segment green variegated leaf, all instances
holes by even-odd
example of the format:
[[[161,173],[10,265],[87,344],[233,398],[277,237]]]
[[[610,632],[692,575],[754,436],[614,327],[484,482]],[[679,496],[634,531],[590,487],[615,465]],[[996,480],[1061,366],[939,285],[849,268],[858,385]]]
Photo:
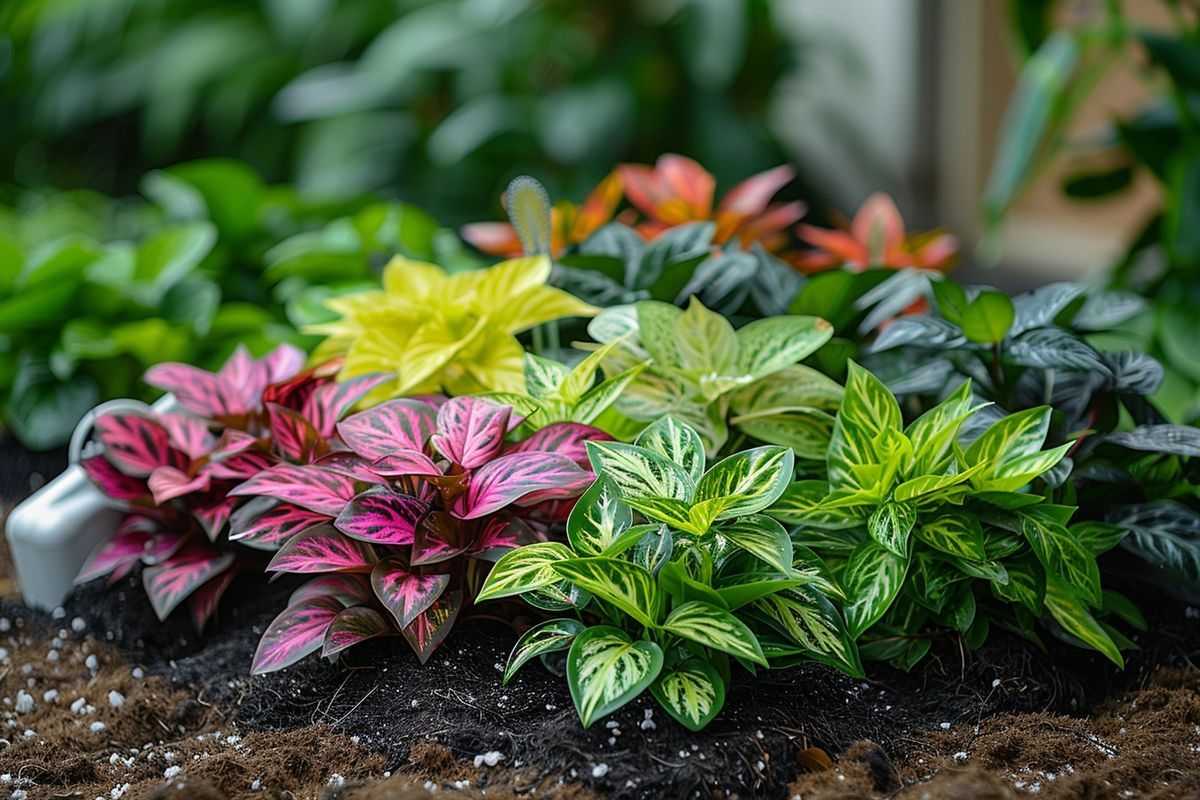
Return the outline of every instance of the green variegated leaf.
[[[868,520],[868,531],[873,539],[889,551],[902,558],[907,557],[909,535],[917,519],[916,509],[909,503],[890,501],[879,506]]]
[[[657,644],[647,641],[634,641],[624,631],[608,626],[593,626],[577,635],[570,648],[567,661],[567,676],[570,693],[580,719],[585,728],[632,700],[653,683],[662,669],[663,655]]]
[[[565,580],[561,580],[556,583],[523,593],[519,597],[540,610],[556,613],[572,610],[581,610],[591,602],[592,598],[589,593]]]
[[[586,626],[578,620],[567,618],[549,620],[529,629],[519,638],[510,655],[503,677],[502,683],[506,684],[524,664],[533,658],[544,654],[568,649],[578,634],[585,630]]]
[[[554,396],[557,392],[562,381],[567,378],[569,371],[567,367],[556,360],[544,358],[528,352],[525,357],[525,375],[526,389],[533,398],[544,399]]]
[[[1070,533],[1077,541],[1095,555],[1099,555],[1108,551],[1119,544],[1126,536],[1126,530],[1116,525],[1098,521],[1082,521],[1069,526]]]
[[[683,726],[693,731],[698,731],[705,727],[719,712],[725,700],[725,684],[716,669],[701,658],[690,658],[664,670],[650,688],[652,693],[666,711]]]
[[[944,475],[931,475],[914,478],[897,485],[893,492],[893,498],[901,502],[914,501],[920,505],[944,499],[948,496],[966,490],[964,484],[987,465],[980,464],[957,473]]]
[[[1068,529],[1050,512],[1039,505],[1018,511],[1020,529],[1037,558],[1051,576],[1056,576],[1075,589],[1079,596],[1088,602],[1098,606],[1101,601],[1101,592],[1099,571],[1095,556],[1073,537]]]
[[[577,501],[567,520],[567,536],[572,548],[579,555],[599,555],[611,546],[632,523],[632,511],[620,498],[615,486],[602,474]]]
[[[989,465],[983,472],[985,476],[993,469],[1007,461],[1036,453],[1041,450],[1049,428],[1051,409],[1045,405],[1006,416],[997,421],[971,443],[964,456],[965,463],[969,466],[980,464]]]
[[[838,509],[829,509],[821,505],[830,492],[829,484],[825,481],[813,480],[803,480],[791,483],[773,505],[765,510],[766,514],[788,525],[799,525],[830,530],[838,530],[861,526],[861,518],[847,514]]]
[[[809,657],[835,667],[854,676],[863,676],[863,671],[855,643],[840,615],[827,598],[807,587],[801,586],[785,590],[756,601],[752,606],[773,626],[779,630]]]
[[[669,414],[649,425],[635,440],[633,444],[651,451],[682,467],[694,482],[698,482],[704,474],[705,462],[704,446],[697,432],[689,426]]]
[[[884,615],[899,592],[908,569],[908,560],[890,552],[873,540],[858,547],[850,556],[841,575],[842,583],[848,597],[852,602],[845,610],[847,627],[852,637],[857,638]]]
[[[708,310],[694,294],[690,299],[688,306],[679,319],[676,345],[680,356],[678,364],[681,368],[702,373],[731,374],[737,367],[739,340],[728,320],[721,314]]]
[[[941,552],[954,556],[975,561],[986,561],[989,557],[985,549],[983,530],[979,520],[974,516],[965,512],[949,512],[920,524],[915,527],[915,535],[923,542]]]
[[[738,372],[757,380],[785,367],[796,363],[814,352],[833,336],[833,327],[826,321],[817,317],[786,315],[753,321],[737,331],[738,351],[737,362]]]
[[[663,523],[673,528],[698,534],[703,533],[704,529],[697,531],[693,529],[691,507],[687,502],[671,498],[648,497],[637,499],[629,499],[629,505],[650,520]]]
[[[764,570],[748,572],[740,572],[733,574],[722,574],[716,591],[725,605],[731,610],[735,610],[762,598],[805,583],[805,579],[794,577],[785,577],[777,573]]]
[[[619,340],[606,344],[591,352],[576,365],[560,378],[557,386],[553,393],[554,397],[570,404],[576,404],[593,386],[597,371],[614,350],[622,344]]]
[[[833,415],[815,408],[766,409],[735,416],[729,422],[746,435],[761,441],[790,448],[798,457],[816,461],[824,459],[827,453],[835,420]]]
[[[584,589],[597,598],[620,609],[643,625],[650,627],[656,626],[662,613],[663,601],[652,573],[644,567],[618,559],[603,557],[587,557],[555,562],[552,566],[559,576]]]
[[[879,464],[881,460],[875,445],[885,430],[899,433],[901,418],[900,410],[895,398],[882,382],[869,372],[852,361],[848,365],[849,373],[844,397],[838,413],[831,438],[827,461],[829,482],[834,489],[848,488],[853,489],[870,488],[871,484],[865,481],[859,468],[868,465]]]
[[[1123,668],[1124,662],[1119,649],[1103,626],[1095,619],[1088,609],[1088,602],[1069,584],[1049,574],[1046,585],[1045,606],[1053,618],[1070,634],[1103,654],[1119,667]]]
[[[740,452],[723,459],[707,471],[696,485],[695,498],[697,502],[735,497],[737,501],[729,505],[718,515],[717,519],[726,519],[758,512],[773,504],[785,490],[793,477],[794,456],[790,449],[776,446],[764,446]]]
[[[778,570],[785,577],[791,573],[793,562],[793,550],[791,538],[780,523],[765,515],[755,514],[735,520],[720,527],[717,533],[741,549],[749,553]]]
[[[972,482],[977,491],[988,491],[1003,492],[1014,491],[1026,485],[1058,464],[1074,443],[1065,443],[1053,449],[1029,454],[1007,460],[989,470],[984,471],[972,478]]]
[[[971,384],[969,380],[963,382],[955,392],[919,417],[904,432],[913,445],[912,475],[932,475],[942,473],[952,453],[952,445],[962,424],[974,411],[972,403]]]
[[[1041,615],[1046,587],[1045,573],[1041,565],[1027,556],[1021,559],[1011,560],[1006,565],[1006,582],[991,582],[992,593],[997,597],[1013,603],[1018,603],[1035,616]]]
[[[507,552],[496,562],[475,599],[477,603],[518,594],[559,583],[560,575],[551,567],[554,563],[573,558],[575,554],[566,545],[556,542],[536,542]]]
[[[638,364],[603,381],[585,392],[575,404],[568,420],[586,424],[594,422],[599,415],[610,408],[629,386],[646,368],[644,364]]]
[[[755,636],[746,625],[729,612],[714,605],[702,602],[695,601],[682,604],[673,609],[661,627],[664,630],[707,647],[727,653],[737,658],[767,666],[767,662]]]
[[[650,300],[636,303],[640,343],[649,353],[658,367],[680,367],[681,361],[677,332],[683,312],[672,304]]]
[[[657,575],[660,588],[670,596],[676,605],[694,601],[701,601],[722,608],[726,607],[724,600],[708,583],[694,578],[690,573],[686,564],[681,561],[668,561],[663,563]]]
[[[654,574],[672,557],[673,552],[674,538],[669,528],[665,525],[643,525],[631,530],[631,534],[636,528],[644,531],[633,545],[630,554],[630,559],[637,565]]]
[[[804,408],[814,408],[829,411],[836,411],[842,400],[844,393],[843,387],[819,371],[800,363],[786,367],[732,394],[730,398],[730,408],[737,415],[760,413],[766,410],[780,410]]]
[[[587,441],[586,445],[591,465],[596,475],[602,475],[611,481],[626,502],[646,498],[668,498],[689,501],[695,492],[695,484],[684,468],[656,453],[638,446],[614,442]]]

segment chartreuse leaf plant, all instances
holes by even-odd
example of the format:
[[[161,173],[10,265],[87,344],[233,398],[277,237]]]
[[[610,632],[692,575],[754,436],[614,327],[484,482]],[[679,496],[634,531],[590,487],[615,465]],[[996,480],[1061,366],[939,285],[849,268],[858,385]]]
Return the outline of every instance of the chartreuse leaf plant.
[[[698,432],[705,452],[714,457],[729,440],[731,428],[742,437],[791,448],[800,459],[824,460],[833,424],[833,413],[841,399],[841,386],[816,370],[797,363],[820,348],[832,336],[832,327],[819,317],[786,315],[757,320],[735,330],[731,323],[693,297],[685,311],[655,300],[605,309],[589,324],[589,333],[599,342],[615,346],[602,363],[607,376],[624,375],[638,363],[647,367],[628,383],[613,408],[638,424],[647,424],[669,413]]]
[[[545,285],[551,268],[548,258],[537,256],[509,260],[491,267],[449,274],[437,265],[397,257],[384,269],[382,289],[331,298],[325,305],[341,319],[309,327],[309,331],[329,337],[317,348],[317,357],[344,356],[343,379],[366,373],[388,372],[397,378],[371,395],[376,402],[393,397],[443,392],[454,396],[494,391],[521,393],[524,389],[525,350],[515,335],[541,324],[567,317],[591,317],[598,310],[565,292]]]
[[[973,400],[969,381],[905,427],[896,398],[874,375],[851,361],[848,381],[831,438],[827,461],[827,480],[795,481],[766,513],[796,527],[792,539],[826,557],[847,597],[846,619],[850,635],[861,638],[862,655],[908,668],[929,651],[932,633],[943,626],[960,631],[970,646],[982,644],[993,622],[1037,640],[1034,623],[1044,619],[1069,640],[1092,647],[1120,665],[1126,639],[1104,619],[1111,612],[1140,625],[1140,617],[1124,597],[1102,590],[1096,557],[1118,543],[1121,531],[1096,522],[1071,523],[1074,507],[1049,503],[1030,486],[1060,461],[1070,444],[1043,450],[1051,409],[1035,408],[1000,418],[968,444],[959,441],[966,422],[981,409]]]
[[[501,556],[482,588],[478,600],[517,596],[532,600],[549,591],[570,599],[569,613],[528,630],[519,640],[510,656],[505,681],[533,657],[567,650],[567,680],[580,719],[586,727],[648,690],[670,714],[692,731],[702,728],[721,710],[734,661],[751,670],[801,654],[861,675],[856,647],[830,597],[841,595],[823,562],[808,547],[795,547],[782,525],[761,512],[779,499],[794,475],[794,455],[786,446],[762,446],[731,455],[707,469],[700,435],[683,421],[666,415],[645,429],[632,444],[592,441],[586,444],[596,480],[577,502],[567,521],[567,543],[543,542],[522,547]]]

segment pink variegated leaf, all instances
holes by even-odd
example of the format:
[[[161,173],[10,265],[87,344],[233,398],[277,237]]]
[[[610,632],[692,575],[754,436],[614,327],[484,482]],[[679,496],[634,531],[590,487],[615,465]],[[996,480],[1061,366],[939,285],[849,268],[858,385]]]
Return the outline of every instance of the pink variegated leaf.
[[[215,374],[183,363],[164,363],[152,367],[145,373],[144,380],[152,386],[173,393],[177,400],[185,409],[205,418],[224,419],[244,416],[249,410],[237,388],[226,383]]]
[[[238,498],[225,496],[216,491],[209,494],[218,498],[214,503],[193,507],[192,514],[199,522],[209,540],[215,542],[223,531],[238,501]]]
[[[265,570],[269,572],[313,573],[328,572],[369,572],[378,560],[373,548],[368,544],[345,536],[330,524],[323,524],[291,537],[277,552]]]
[[[124,502],[150,501],[150,491],[144,479],[127,475],[119,470],[103,456],[95,456],[79,462],[91,482],[101,493],[110,498]]]
[[[592,426],[570,422],[557,422],[540,429],[529,437],[508,447],[504,453],[508,454],[522,452],[537,452],[556,453],[567,456],[584,468],[588,468],[589,461],[585,445],[586,441],[610,441],[613,437],[605,432]]]
[[[189,537],[174,531],[160,531],[153,534],[144,545],[142,560],[146,565],[158,565],[172,558],[187,544]]]
[[[431,459],[423,453],[409,450],[399,450],[378,459],[371,465],[372,470],[383,476],[398,477],[403,476],[438,477],[442,476],[442,469]]]
[[[501,453],[511,414],[511,408],[485,398],[475,397],[454,397],[442,406],[437,415],[437,429],[431,438],[434,448],[453,463],[468,469],[472,469],[486,463]]]
[[[326,630],[322,652],[323,657],[333,656],[350,647],[372,638],[391,634],[395,632],[393,626],[378,612],[368,607],[361,606],[341,610]]]
[[[385,487],[375,487],[354,497],[346,506],[334,522],[335,527],[349,537],[376,544],[395,545],[407,545],[413,542],[417,525],[428,510],[427,505],[412,497],[397,493]]]
[[[235,577],[235,570],[229,569],[212,579],[196,590],[188,598],[188,607],[194,626],[198,632],[203,631],[206,624],[215,612],[221,598]]]
[[[267,407],[269,424],[276,447],[281,454],[289,460],[304,463],[310,463],[326,449],[325,442],[321,435],[309,421],[299,414],[278,404],[268,402]]]
[[[427,565],[446,561],[465,552],[469,543],[464,528],[464,523],[441,511],[434,511],[424,516],[417,526],[410,552],[409,563],[414,566]]]
[[[209,457],[213,460],[226,459],[234,455],[256,447],[265,442],[247,432],[232,428],[226,428],[222,433],[218,441],[214,447]]]
[[[400,628],[405,628],[421,613],[430,607],[448,586],[450,579],[449,574],[421,574],[407,565],[400,558],[389,558],[376,565],[371,574],[371,584],[377,598],[392,615]]]
[[[232,496],[270,496],[319,513],[336,516],[357,492],[356,484],[351,478],[316,466],[281,464],[258,473],[230,491]]]
[[[318,597],[331,597],[336,599],[344,608],[371,602],[373,595],[366,575],[353,573],[335,573],[312,578],[296,589],[289,598],[287,605],[291,606]]]
[[[148,485],[152,493],[155,503],[162,505],[173,499],[187,495],[208,491],[211,480],[211,475],[207,473],[201,473],[193,477],[172,466],[162,466],[155,469],[149,476]]]
[[[459,497],[454,507],[454,515],[464,519],[475,519],[497,511],[513,503],[528,499],[532,502],[540,502],[553,497],[571,497],[583,491],[592,482],[592,475],[565,455],[529,452],[502,456],[486,464],[472,474],[466,493]]]
[[[477,555],[489,560],[494,560],[491,556],[499,557],[500,552],[544,540],[542,536],[522,519],[506,514],[500,514],[487,518],[469,551],[473,555]]]
[[[269,469],[277,464],[277,459],[273,455],[256,450],[246,450],[218,460],[211,460],[200,469],[201,473],[207,474],[216,479],[223,480],[244,481]]]
[[[373,469],[373,465],[365,461],[355,453],[348,451],[336,451],[325,454],[312,463],[315,465],[346,476],[360,483],[384,486],[390,485],[388,479],[378,473]]]
[[[463,595],[461,590],[443,593],[432,605],[419,615],[406,627],[402,629],[402,633],[413,649],[422,664],[426,663],[436,648],[442,643],[452,630],[454,622],[463,606]]]
[[[167,465],[181,468],[186,466],[186,459],[181,453],[171,448],[167,431],[155,421],[147,417],[132,413],[102,414],[95,422],[96,435],[104,446],[106,457],[119,469],[127,474],[139,477],[147,476],[158,467]]]
[[[219,553],[206,547],[186,547],[168,560],[158,565],[146,567],[142,574],[144,587],[156,614],[160,620],[165,620],[176,607],[194,591],[230,567],[235,559],[232,552]]]
[[[170,445],[193,460],[198,460],[209,455],[213,451],[217,441],[204,421],[190,414],[175,412],[157,414],[156,419],[167,432]]]
[[[269,382],[265,368],[256,361],[244,345],[239,344],[234,351],[216,373],[218,378],[230,393],[236,393],[247,412],[256,410],[263,390]]]
[[[310,420],[321,436],[328,437],[332,436],[341,417],[369,392],[394,378],[391,374],[381,373],[361,376],[320,386],[307,399],[303,408],[303,416]]]
[[[435,428],[436,413],[426,404],[408,398],[389,401],[351,416],[337,424],[337,432],[349,448],[371,462],[398,451],[411,451],[422,453]]]
[[[292,345],[284,343],[278,346],[258,360],[258,365],[264,372],[267,384],[275,384],[290,379],[299,373],[304,367],[307,357],[304,351]]]
[[[96,548],[89,557],[74,580],[77,585],[111,573],[124,565],[133,565],[141,559],[147,542],[150,538],[150,533],[138,530],[120,531]]]
[[[289,606],[272,621],[262,636],[251,665],[251,673],[256,675],[272,672],[289,666],[321,648],[324,641],[325,632],[329,625],[343,609],[341,604],[333,597],[314,597]]]
[[[234,512],[230,521],[230,540],[260,550],[276,550],[294,535],[330,521],[329,516],[266,497],[255,497]]]

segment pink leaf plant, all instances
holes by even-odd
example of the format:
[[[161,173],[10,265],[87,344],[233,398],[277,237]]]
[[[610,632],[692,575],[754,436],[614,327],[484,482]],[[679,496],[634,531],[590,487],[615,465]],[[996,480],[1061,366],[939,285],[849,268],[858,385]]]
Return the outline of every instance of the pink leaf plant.
[[[481,397],[457,397],[439,405],[416,399],[393,400],[350,416],[336,424],[337,442],[346,447],[305,463],[279,463],[252,476],[232,490],[233,497],[253,496],[235,515],[235,534],[284,542],[267,567],[268,572],[312,575],[264,633],[251,669],[256,674],[281,669],[316,651],[330,657],[367,638],[401,634],[424,663],[470,604],[490,562],[507,549],[546,538],[554,524],[564,520],[576,498],[592,481],[583,442],[610,438],[600,430],[576,423],[556,423],[517,443],[510,436],[521,421],[509,407]]]
[[[281,346],[259,360],[240,347],[216,373],[183,364],[159,364],[144,376],[150,384],[173,393],[183,411],[106,413],[97,418],[94,431],[103,451],[82,461],[86,474],[105,495],[126,505],[129,511],[113,535],[92,554],[75,580],[83,582],[106,576],[111,585],[142,565],[141,579],[154,611],[161,620],[185,603],[198,630],[204,627],[238,571],[261,570],[266,558],[260,551],[277,549],[288,537],[325,522],[327,511],[337,511],[354,495],[357,478],[330,470],[325,482],[328,499],[315,508],[274,501],[247,503],[232,492],[242,482],[265,471],[337,461],[336,423],[359,399],[388,376],[366,376],[343,383],[334,382],[337,363],[303,371],[305,355],[295,347]]]

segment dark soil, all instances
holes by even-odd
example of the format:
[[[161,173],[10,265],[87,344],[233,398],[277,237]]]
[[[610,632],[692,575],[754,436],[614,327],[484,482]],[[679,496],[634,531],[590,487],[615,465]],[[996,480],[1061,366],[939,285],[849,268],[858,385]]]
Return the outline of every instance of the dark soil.
[[[67,453],[65,447],[43,452],[35,452],[27,449],[6,433],[0,432],[0,464],[4,465],[0,472],[0,503],[9,503],[21,500],[62,472],[67,464]]]

